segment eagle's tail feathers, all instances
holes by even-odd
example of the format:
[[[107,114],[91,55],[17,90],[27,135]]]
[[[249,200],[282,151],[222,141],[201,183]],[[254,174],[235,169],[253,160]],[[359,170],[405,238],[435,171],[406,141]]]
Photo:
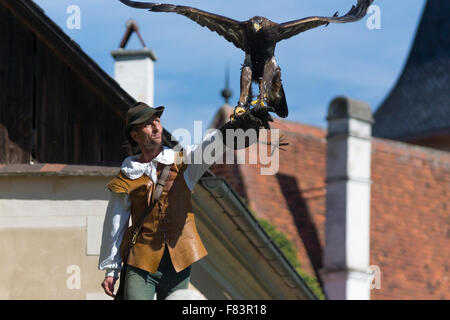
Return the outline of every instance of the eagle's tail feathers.
[[[286,118],[288,115],[288,107],[285,94],[284,91],[283,86],[281,86],[279,94],[280,96],[277,102],[279,102],[273,106],[275,109],[276,114],[282,118]]]
[[[284,90],[281,80],[281,75],[279,71],[272,84],[272,87],[270,92],[269,97],[268,105],[274,108],[277,115],[282,118],[286,118],[288,115],[288,107]]]

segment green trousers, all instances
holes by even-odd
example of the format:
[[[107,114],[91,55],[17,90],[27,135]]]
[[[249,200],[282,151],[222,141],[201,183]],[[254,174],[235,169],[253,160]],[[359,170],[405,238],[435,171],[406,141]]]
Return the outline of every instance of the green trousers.
[[[166,248],[156,274],[127,265],[127,270],[125,278],[124,295],[124,300],[153,300],[156,292],[158,300],[163,300],[174,291],[181,289],[187,289],[189,284],[191,272],[191,266],[177,273],[173,267],[167,247]]]

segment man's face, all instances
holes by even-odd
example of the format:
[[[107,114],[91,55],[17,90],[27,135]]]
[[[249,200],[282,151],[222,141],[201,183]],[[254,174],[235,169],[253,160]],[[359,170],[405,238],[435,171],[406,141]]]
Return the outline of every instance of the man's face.
[[[133,129],[130,134],[133,139],[140,145],[145,148],[149,149],[157,147],[161,145],[162,141],[162,137],[163,129],[160,118],[158,116],[154,116],[142,124],[135,125]]]

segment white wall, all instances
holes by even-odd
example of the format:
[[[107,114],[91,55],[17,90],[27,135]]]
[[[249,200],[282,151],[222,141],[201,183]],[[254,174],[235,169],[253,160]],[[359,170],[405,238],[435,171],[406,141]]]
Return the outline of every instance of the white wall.
[[[0,299],[67,299],[106,298],[100,285],[104,277],[104,272],[97,269],[98,257],[104,216],[109,196],[106,184],[112,177],[48,176],[10,176],[0,178],[0,253],[5,263],[0,264]],[[66,285],[68,281],[76,280],[72,277],[79,277],[81,288]]]

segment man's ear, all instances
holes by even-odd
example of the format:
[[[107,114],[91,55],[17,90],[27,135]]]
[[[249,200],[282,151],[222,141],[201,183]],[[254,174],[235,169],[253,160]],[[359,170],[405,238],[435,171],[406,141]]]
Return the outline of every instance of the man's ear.
[[[135,131],[131,131],[130,134],[131,138],[137,143],[138,143],[137,136],[136,132]]]

